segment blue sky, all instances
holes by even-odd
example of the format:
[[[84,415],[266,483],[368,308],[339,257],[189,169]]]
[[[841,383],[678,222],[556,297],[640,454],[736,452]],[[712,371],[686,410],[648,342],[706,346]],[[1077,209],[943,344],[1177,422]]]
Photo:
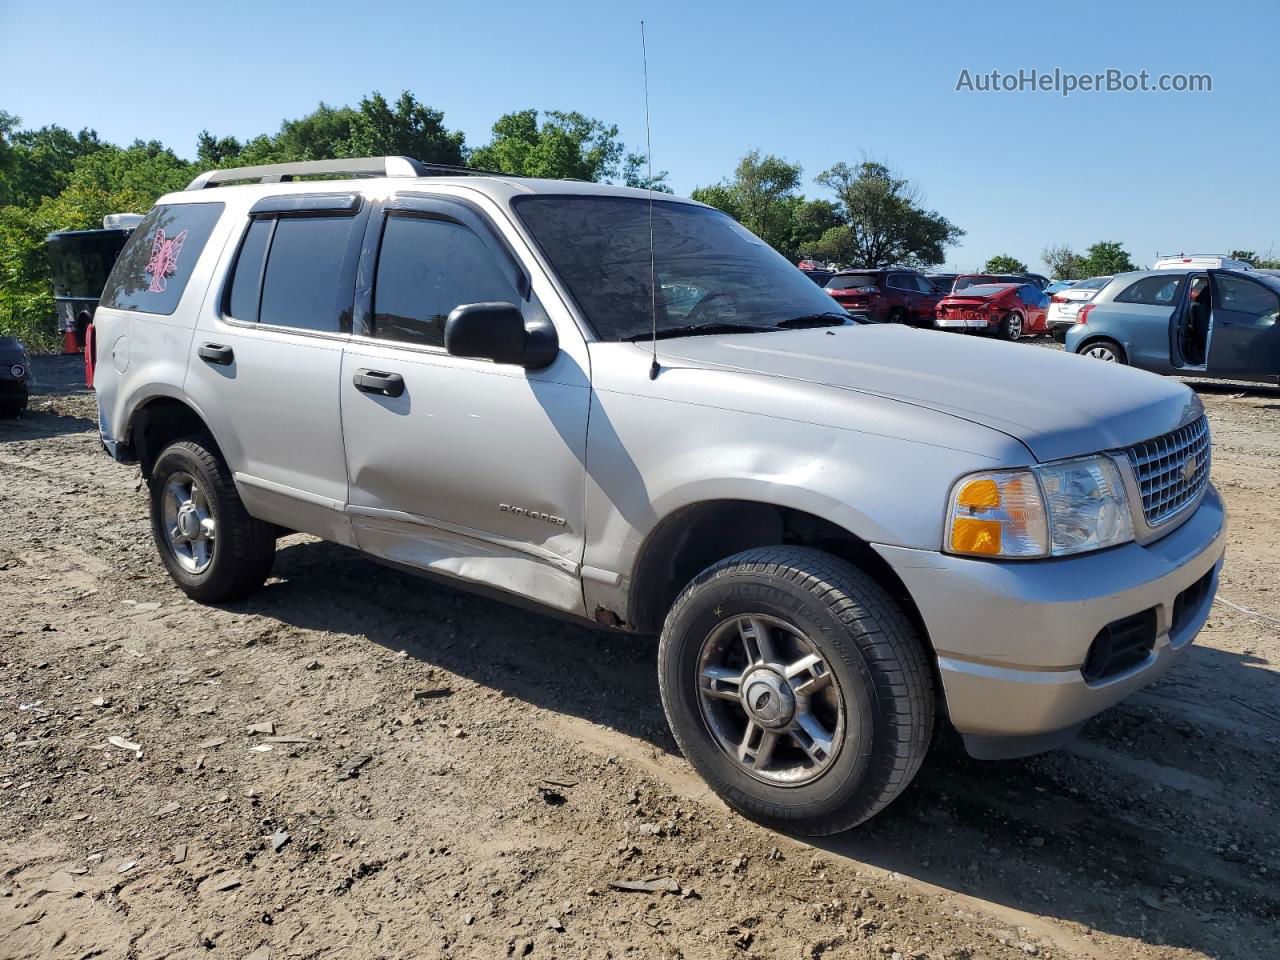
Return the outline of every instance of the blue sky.
[[[753,146],[803,164],[807,195],[826,195],[811,178],[836,160],[885,159],[924,189],[927,203],[969,232],[947,261],[966,270],[1003,251],[1037,265],[1045,244],[1120,240],[1140,265],[1167,251],[1280,250],[1280,112],[1280,2],[1123,2],[669,3],[368,3],[132,3],[70,2],[26,4],[0,0],[0,106],[32,125],[91,126],[113,142],[157,138],[190,158],[199,129],[247,138],[326,102],[343,105],[376,88],[391,98],[408,88],[479,146],[500,113],[528,107],[575,110],[618,124],[629,147],[644,145],[639,19],[647,19],[655,168],[669,170],[677,194],[719,180]],[[1081,74],[1107,70],[1210,74],[1212,93],[956,93],[959,74],[1056,68]]]

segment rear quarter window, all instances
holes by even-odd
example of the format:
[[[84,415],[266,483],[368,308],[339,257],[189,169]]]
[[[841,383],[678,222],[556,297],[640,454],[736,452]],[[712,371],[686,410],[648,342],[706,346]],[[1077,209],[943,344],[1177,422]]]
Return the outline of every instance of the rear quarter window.
[[[1114,302],[1166,306],[1171,306],[1177,298],[1185,278],[1183,275],[1169,276],[1148,276],[1135,282],[1114,297]]]
[[[195,265],[225,207],[221,202],[170,204],[155,206],[136,228],[108,276],[100,304],[105,307],[164,315],[172,314],[180,301]]]

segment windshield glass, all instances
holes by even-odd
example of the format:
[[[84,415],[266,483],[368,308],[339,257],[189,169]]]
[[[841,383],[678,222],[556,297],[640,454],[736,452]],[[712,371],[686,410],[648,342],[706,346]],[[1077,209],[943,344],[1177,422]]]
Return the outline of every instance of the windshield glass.
[[[655,199],[653,203],[653,247],[657,277],[657,326],[659,334],[679,328],[719,323],[767,331],[795,318],[841,311],[831,298],[787,260],[725,214],[709,208]],[[512,203],[519,215],[601,340],[622,340],[648,334],[652,324],[649,201],[642,197],[571,195],[539,195],[519,198]]]
[[[833,277],[826,283],[826,288],[832,290],[840,290],[855,289],[867,287],[876,287],[878,277],[874,274],[841,274]]]
[[[976,298],[993,297],[1009,290],[1013,284],[995,284],[978,282],[963,289],[963,297]],[[958,290],[953,296],[960,296],[960,291]]]

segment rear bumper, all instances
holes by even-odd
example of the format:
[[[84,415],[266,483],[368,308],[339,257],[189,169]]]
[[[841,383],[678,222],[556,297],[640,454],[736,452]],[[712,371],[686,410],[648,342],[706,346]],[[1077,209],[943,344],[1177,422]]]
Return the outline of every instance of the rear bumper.
[[[1175,531],[1144,547],[1135,543],[1097,553],[1052,560],[1017,563],[973,560],[932,552],[881,546],[877,549],[901,577],[918,606],[935,648],[949,716],[975,757],[1020,756],[1050,748],[1071,736],[1086,720],[1164,675],[1201,630],[1212,604],[1225,549],[1225,512],[1212,485],[1194,514]],[[1097,681],[1086,681],[1081,670],[1094,639],[1108,624],[1153,609],[1156,635],[1150,652],[1138,664]],[[1208,588],[1202,592],[1191,590],[1207,578]]]

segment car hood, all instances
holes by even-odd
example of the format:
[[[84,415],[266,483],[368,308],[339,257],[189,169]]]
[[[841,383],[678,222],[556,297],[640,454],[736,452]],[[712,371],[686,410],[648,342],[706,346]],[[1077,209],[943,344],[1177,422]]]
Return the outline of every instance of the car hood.
[[[1040,347],[890,325],[861,325],[755,334],[679,338],[658,343],[665,362],[683,361],[869,394],[919,406],[993,428],[1019,440],[1042,462],[1124,447],[1169,432],[1199,415],[1203,408],[1197,395],[1183,384],[1137,370]]]

